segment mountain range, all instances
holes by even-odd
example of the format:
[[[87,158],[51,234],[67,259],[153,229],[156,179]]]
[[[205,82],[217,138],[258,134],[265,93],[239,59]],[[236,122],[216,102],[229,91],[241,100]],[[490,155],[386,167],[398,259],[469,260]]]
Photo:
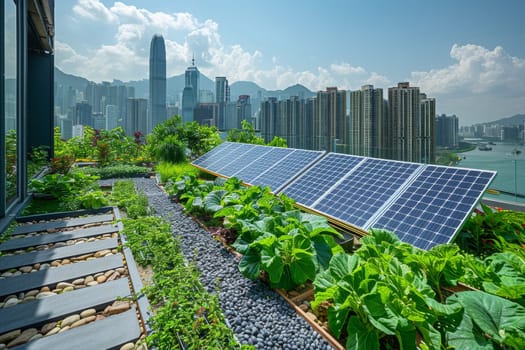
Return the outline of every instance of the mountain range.
[[[230,90],[231,100],[234,101],[241,95],[249,95],[253,98],[262,97],[276,97],[287,98],[291,96],[300,96],[306,98],[317,95],[302,85],[298,84],[289,87],[283,90],[267,90],[252,82],[248,81],[239,81],[230,85]],[[65,86],[70,86],[83,92],[90,81],[85,78],[62,72],[59,68],[55,67],[55,83]],[[185,85],[185,74],[181,74],[167,78],[167,99],[168,103],[178,101]],[[140,98],[148,98],[149,92],[149,80],[147,79],[125,82],[113,79],[112,84],[131,86],[135,88],[135,97]],[[215,83],[210,79],[201,73],[200,78],[200,89],[215,92]]]

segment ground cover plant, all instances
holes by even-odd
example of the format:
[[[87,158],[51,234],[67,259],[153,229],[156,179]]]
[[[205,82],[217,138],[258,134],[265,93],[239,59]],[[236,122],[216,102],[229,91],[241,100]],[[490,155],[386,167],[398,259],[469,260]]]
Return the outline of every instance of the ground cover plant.
[[[178,240],[173,237],[169,223],[160,218],[149,216],[138,216],[134,219],[123,219],[124,228],[123,233],[127,236],[128,243],[138,264],[142,266],[151,266],[153,270],[153,283],[144,290],[155,310],[155,314],[150,320],[150,325],[153,331],[147,338],[148,345],[160,349],[186,348],[191,349],[250,349],[250,346],[240,346],[235,339],[231,330],[225,323],[216,295],[210,295],[202,286],[199,281],[199,273],[192,264],[187,264],[181,251]],[[140,194],[136,194],[132,182],[127,180],[115,182],[112,198],[124,210],[129,211]],[[140,205],[147,206],[147,201]]]

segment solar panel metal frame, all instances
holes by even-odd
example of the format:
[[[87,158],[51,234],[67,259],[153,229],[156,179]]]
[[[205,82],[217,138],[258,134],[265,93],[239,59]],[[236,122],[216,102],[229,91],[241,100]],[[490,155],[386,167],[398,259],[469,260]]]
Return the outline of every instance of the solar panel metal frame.
[[[364,228],[366,229],[375,228],[383,228],[396,233],[402,240],[406,242],[408,237],[417,237],[408,242],[421,249],[429,250],[436,245],[449,243],[453,241],[468,218],[473,208],[479,201],[496,175],[494,171],[434,165],[426,165],[424,169],[414,178],[403,192],[392,198],[376,216],[370,220]],[[449,169],[453,170],[455,175],[459,172],[466,172],[463,177],[472,176],[470,173],[474,172],[480,175],[486,174],[484,184],[481,185],[476,182],[471,182],[472,186],[476,185],[481,186],[469,203],[462,202],[459,198],[448,200],[454,196],[459,197],[455,190],[444,192],[449,194],[447,198],[438,198],[443,196],[443,192],[442,188],[434,189],[438,195],[434,197],[428,196],[423,196],[422,192],[416,193],[420,188],[418,184],[419,178],[425,176],[425,172],[432,171],[432,169]],[[377,225],[382,219],[394,221],[394,218],[387,218],[386,215],[402,215],[404,214],[398,213],[400,209],[406,207],[398,203],[407,196],[410,198],[415,195],[420,196],[419,204],[424,199],[430,198],[429,203],[424,203],[423,209],[414,204],[411,207],[411,211],[405,214],[402,224],[395,227],[388,225]],[[421,212],[415,218],[414,223],[424,221],[428,222],[427,227],[423,228],[407,222],[406,218],[411,212]],[[425,240],[423,236],[427,232],[439,237],[448,237],[447,239],[441,240]],[[433,218],[438,217],[444,220],[454,220],[459,221],[452,225],[445,225],[446,222],[438,223]],[[442,201],[442,205],[438,206],[434,205],[432,209],[428,210],[425,205],[435,203],[434,200],[438,200]],[[446,217],[437,215],[438,212],[450,212],[458,215],[455,217],[448,216]],[[448,228],[448,234],[444,234],[439,230],[439,226]],[[429,191],[435,186],[440,186],[444,184],[435,182],[431,184]],[[457,204],[454,208],[448,207],[444,204],[451,202]],[[415,228],[420,235],[412,234],[410,227]],[[400,226],[409,226],[400,232],[396,232]],[[465,191],[465,195],[472,192],[470,188]],[[438,210],[431,218],[429,213]],[[429,226],[435,231],[428,231]],[[466,183],[458,181],[458,185]],[[420,244],[424,239],[426,244]],[[416,191],[409,191],[414,187]],[[400,207],[394,212],[396,206]],[[427,182],[421,181],[421,185]],[[447,184],[451,179],[444,183]],[[459,209],[460,205],[464,208]],[[454,189],[458,189],[457,185]]]
[[[303,172],[321,159],[326,153],[325,151],[320,151],[297,149],[293,149],[294,151],[284,157],[272,166],[255,178],[251,182],[247,184],[251,186],[256,185],[265,186],[269,186],[273,193],[278,193],[281,189],[285,187],[292,182]],[[307,161],[304,165],[297,169],[291,174],[274,189],[266,183],[262,182],[258,182],[257,179],[267,176],[273,172],[280,170],[280,165],[285,163],[283,162],[292,157],[296,154],[309,154],[316,155],[311,160]]]

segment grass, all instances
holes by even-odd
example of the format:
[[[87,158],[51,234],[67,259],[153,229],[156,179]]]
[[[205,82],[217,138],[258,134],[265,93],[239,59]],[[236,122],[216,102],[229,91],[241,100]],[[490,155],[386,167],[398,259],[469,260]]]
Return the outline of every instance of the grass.
[[[201,171],[193,166],[187,162],[179,163],[161,162],[154,167],[156,171],[160,176],[160,182],[165,183],[170,179],[174,179],[182,175],[187,175],[192,174],[196,176],[196,177],[200,176]]]

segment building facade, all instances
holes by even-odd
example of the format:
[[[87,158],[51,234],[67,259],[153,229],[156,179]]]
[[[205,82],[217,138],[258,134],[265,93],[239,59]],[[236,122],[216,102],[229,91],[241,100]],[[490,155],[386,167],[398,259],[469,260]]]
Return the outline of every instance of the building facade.
[[[384,124],[385,120],[384,115],[383,89],[376,89],[371,85],[365,85],[359,90],[350,92],[349,150],[350,154],[373,157],[382,157],[384,136],[385,129]]]
[[[28,155],[34,147],[44,147],[49,150],[49,155],[53,155],[54,119],[54,6],[54,1],[41,0],[29,1],[21,1],[5,0],[0,7],[0,25],[2,32],[0,39],[0,106],[0,161],[0,232],[4,231],[12,218],[22,209],[29,199],[27,188],[28,178],[27,168]]]
[[[148,118],[148,125],[146,131],[149,134],[157,124],[164,122],[167,118],[166,105],[166,53],[164,40],[162,35],[156,34],[152,38],[150,46],[149,69],[149,95]]]
[[[140,98],[129,98],[127,101],[127,111],[126,126],[125,130],[127,136],[133,137],[135,132],[139,131],[145,135],[148,127],[148,121],[147,112],[148,100]]]

